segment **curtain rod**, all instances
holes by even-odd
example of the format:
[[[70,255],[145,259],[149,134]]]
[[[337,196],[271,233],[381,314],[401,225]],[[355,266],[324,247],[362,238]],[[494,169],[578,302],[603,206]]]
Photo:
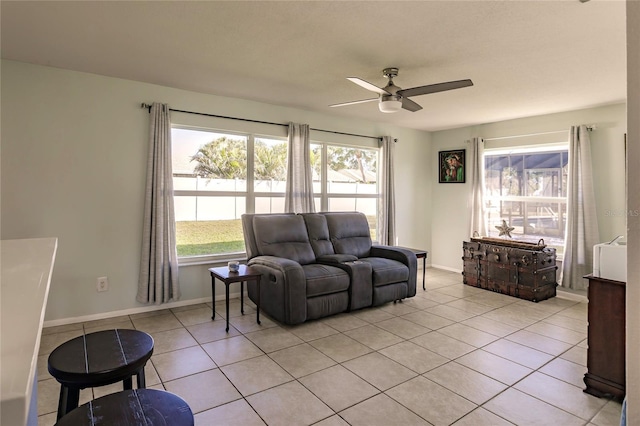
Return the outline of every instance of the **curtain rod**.
[[[234,120],[256,123],[263,124],[279,126],[288,126],[288,124],[264,121],[234,117],[218,115],[213,114],[181,110],[169,108],[170,111],[175,112],[198,115],[210,117]],[[366,138],[379,140],[383,139],[380,137],[372,136],[350,133],[328,130],[314,128],[310,128],[310,130],[328,133],[343,135]],[[142,103],[140,108],[146,108],[150,113],[151,104]],[[394,139],[394,142],[397,142],[397,139]]]
[[[490,138],[484,138],[483,141],[490,141],[507,139],[514,138],[526,137],[543,135],[552,134],[563,133],[567,133],[571,130],[567,129],[567,130],[552,131],[527,134],[509,136]],[[596,125],[587,125],[586,127],[588,131],[592,131],[596,129]]]

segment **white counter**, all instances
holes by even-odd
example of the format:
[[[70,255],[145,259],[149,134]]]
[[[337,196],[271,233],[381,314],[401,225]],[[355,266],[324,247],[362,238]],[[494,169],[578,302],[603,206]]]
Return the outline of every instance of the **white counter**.
[[[41,334],[57,246],[57,238],[40,238],[42,239],[2,240],[0,248],[0,325],[1,333],[0,337],[1,389],[0,424],[5,425],[26,425],[30,412],[38,407],[31,407],[33,394],[38,391],[34,387],[36,380],[36,368]]]

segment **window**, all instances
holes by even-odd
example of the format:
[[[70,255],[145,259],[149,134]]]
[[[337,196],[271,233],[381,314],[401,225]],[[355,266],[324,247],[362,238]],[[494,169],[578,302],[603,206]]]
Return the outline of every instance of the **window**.
[[[199,130],[172,128],[172,158],[177,247],[178,257],[208,255],[212,253],[231,253],[244,251],[244,245],[240,217],[246,210],[248,190],[247,183],[248,170],[247,165],[249,138],[245,135],[225,134]]]
[[[316,198],[316,211],[358,211],[364,213],[368,220],[372,239],[376,240],[377,216],[377,202],[379,198],[378,177],[377,169],[379,150],[374,148],[337,146],[332,143],[311,143],[311,162],[314,174],[313,181],[313,187]]]
[[[484,156],[485,172],[485,204],[488,226],[488,236],[497,237],[500,233],[495,227],[505,221],[515,229],[512,233],[513,238],[534,242],[543,239],[548,246],[556,248],[558,253],[562,253],[566,220],[568,153],[567,146],[533,150],[513,150],[508,152],[486,151]]]
[[[256,138],[254,148],[254,163],[253,161],[255,207],[253,211],[256,213],[279,213],[284,212],[284,200],[286,188],[287,166],[287,141],[278,139]]]
[[[177,249],[179,257],[226,255],[230,257],[245,250],[240,216],[246,212],[257,213],[283,213],[287,171],[287,142],[284,138],[172,127],[172,158],[176,219]],[[322,142],[314,142],[311,147],[311,161],[314,172],[313,184],[317,211],[331,211],[356,210],[364,213],[368,216],[374,239],[377,213],[377,165],[378,149],[344,147]]]
[[[372,239],[376,239],[378,189],[377,178],[378,149],[371,149],[331,146],[327,146],[326,198],[327,206],[326,211],[358,211],[363,213],[367,216],[371,233]]]

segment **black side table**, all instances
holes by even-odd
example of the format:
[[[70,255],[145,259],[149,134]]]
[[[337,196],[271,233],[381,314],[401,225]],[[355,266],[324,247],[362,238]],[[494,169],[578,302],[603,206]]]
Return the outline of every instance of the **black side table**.
[[[241,301],[241,313],[244,314],[243,303],[244,281],[248,282],[255,281],[257,285],[257,292],[258,296],[257,307],[257,323],[260,324],[259,314],[260,306],[260,287],[261,273],[254,269],[245,265],[239,265],[239,269],[236,273],[231,271],[226,267],[209,268],[212,279],[212,300],[213,304],[212,311],[212,321],[215,316],[215,282],[216,278],[225,284],[226,318],[226,332],[229,332],[229,288],[230,284],[237,282],[241,283],[240,297]]]
[[[416,249],[405,247],[397,247],[399,248],[403,248],[411,251],[415,254],[417,259],[418,259],[422,258],[423,262],[423,271],[422,276],[423,290],[426,290],[425,281],[426,265],[426,261],[428,253],[426,250]]]
[[[154,339],[149,335],[141,331],[124,329],[113,329],[83,335],[66,342],[59,346],[48,357],[48,371],[61,385],[57,418],[59,419],[78,406],[80,390],[90,387],[98,387],[122,381],[124,390],[132,389],[132,376],[137,375],[137,387],[141,389],[146,387],[144,368],[154,350]]]
[[[97,426],[126,425],[164,426],[168,425],[175,426],[194,426],[194,417],[192,411],[186,402],[178,396],[166,391],[151,389],[136,389],[123,391],[107,395],[89,402],[73,410],[57,422],[55,426]]]

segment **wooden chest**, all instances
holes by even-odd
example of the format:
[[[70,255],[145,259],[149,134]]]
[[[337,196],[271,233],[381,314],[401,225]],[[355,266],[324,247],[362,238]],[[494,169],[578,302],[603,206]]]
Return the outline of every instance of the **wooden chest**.
[[[510,245],[508,240],[498,243],[486,242],[479,239],[473,239],[469,242],[463,242],[463,283],[469,285],[536,302],[556,296],[556,254],[555,249],[531,245],[531,248],[523,247],[524,243],[514,243],[515,247]]]

